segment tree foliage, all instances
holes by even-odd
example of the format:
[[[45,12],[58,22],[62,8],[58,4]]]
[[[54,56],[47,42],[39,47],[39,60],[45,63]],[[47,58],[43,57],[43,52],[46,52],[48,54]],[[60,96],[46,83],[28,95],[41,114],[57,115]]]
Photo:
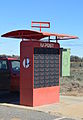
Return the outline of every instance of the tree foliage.
[[[77,56],[71,56],[71,60],[70,58],[71,62],[83,62],[83,56],[82,58]]]

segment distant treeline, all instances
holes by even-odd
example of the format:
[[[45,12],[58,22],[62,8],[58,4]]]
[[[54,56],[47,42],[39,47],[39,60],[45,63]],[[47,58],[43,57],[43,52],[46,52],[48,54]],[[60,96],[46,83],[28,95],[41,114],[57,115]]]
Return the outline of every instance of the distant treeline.
[[[16,55],[8,55],[2,54],[4,55],[0,55],[0,57],[8,57],[13,58],[11,57],[16,58],[20,59],[20,56]]]
[[[71,56],[70,58],[71,62],[83,62],[83,56],[82,58],[77,56]],[[0,55],[0,57],[12,57],[20,59],[20,56],[16,55],[11,55],[13,56],[2,54],[4,55]]]
[[[71,56],[71,59],[70,57],[71,62],[83,62],[83,56],[82,58],[77,56]]]

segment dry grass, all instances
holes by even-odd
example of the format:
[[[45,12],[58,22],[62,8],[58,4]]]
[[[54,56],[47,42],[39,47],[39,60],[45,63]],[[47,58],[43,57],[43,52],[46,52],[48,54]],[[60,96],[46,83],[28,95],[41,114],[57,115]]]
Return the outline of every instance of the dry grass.
[[[71,67],[70,72],[71,75],[69,77],[65,77],[61,78],[60,85],[61,83],[61,90],[60,91],[62,95],[68,95],[72,96],[70,95],[77,96],[83,96],[83,66],[82,65],[83,63],[72,63]]]

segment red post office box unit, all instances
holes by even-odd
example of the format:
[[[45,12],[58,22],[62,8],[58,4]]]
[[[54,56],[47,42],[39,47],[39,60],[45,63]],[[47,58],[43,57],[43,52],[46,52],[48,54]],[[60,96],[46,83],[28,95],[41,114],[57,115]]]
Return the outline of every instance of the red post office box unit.
[[[41,105],[54,103],[59,102],[60,84],[60,46],[58,42],[58,40],[76,39],[79,37],[63,34],[51,33],[45,32],[41,32],[41,28],[48,28],[50,27],[50,23],[49,22],[32,22],[32,27],[36,27],[40,28],[40,31],[24,30],[18,30],[9,32],[3,35],[2,36],[2,37],[17,38],[21,38],[22,40],[20,44],[20,103],[21,105],[32,106],[36,106]],[[33,26],[34,23],[37,24],[37,23],[41,25],[40,26]],[[51,36],[54,36],[54,39],[51,39]],[[44,38],[48,38],[47,37],[49,38],[45,40]],[[52,40],[53,40],[53,42],[49,42]],[[46,26],[45,26],[46,23],[48,25]],[[43,27],[42,24],[44,24],[44,25]],[[40,40],[44,39],[43,40],[43,41]],[[47,41],[47,42],[44,41],[48,40]]]
[[[60,69],[60,45],[58,43],[42,42],[34,41],[36,42],[28,41],[22,41],[20,47],[21,54],[20,58],[21,62],[20,75],[20,103],[24,105],[37,106],[37,105],[48,104],[52,103],[59,102],[59,95],[60,87],[59,83]]]

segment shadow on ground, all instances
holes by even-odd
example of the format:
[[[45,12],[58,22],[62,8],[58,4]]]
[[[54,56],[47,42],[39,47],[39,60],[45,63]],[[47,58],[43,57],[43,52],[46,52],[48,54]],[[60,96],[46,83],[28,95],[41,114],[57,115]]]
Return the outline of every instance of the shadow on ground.
[[[6,103],[15,104],[19,104],[20,102],[20,96],[19,92],[11,92],[7,91],[3,91],[1,92],[0,93],[0,103]]]

